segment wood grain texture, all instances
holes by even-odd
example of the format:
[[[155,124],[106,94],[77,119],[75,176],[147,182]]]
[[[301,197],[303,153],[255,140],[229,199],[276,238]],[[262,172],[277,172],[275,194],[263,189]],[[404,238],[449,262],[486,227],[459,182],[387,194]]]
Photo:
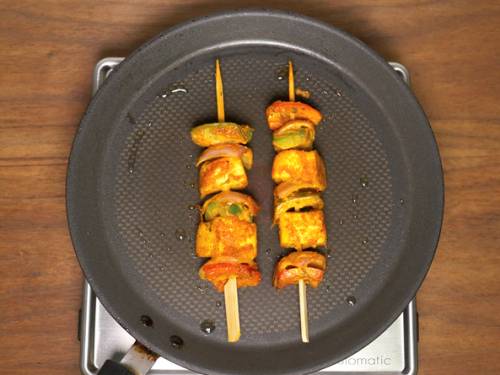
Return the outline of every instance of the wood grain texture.
[[[147,39],[178,22],[218,10],[234,8],[234,1],[189,0],[165,1],[86,1],[64,0],[53,1],[3,0],[0,4],[0,361],[0,374],[78,374],[79,344],[76,337],[82,278],[68,234],[65,215],[65,172],[72,139],[90,97],[92,68],[104,56],[125,56]],[[446,208],[442,235],[435,261],[418,297],[420,316],[420,374],[500,374],[500,281],[500,146],[500,3],[492,1],[441,1],[355,0],[294,1],[268,0],[239,2],[239,6],[273,7],[301,12],[337,26],[357,36],[387,59],[404,63],[411,70],[413,88],[430,118],[440,149],[444,167],[446,187]]]

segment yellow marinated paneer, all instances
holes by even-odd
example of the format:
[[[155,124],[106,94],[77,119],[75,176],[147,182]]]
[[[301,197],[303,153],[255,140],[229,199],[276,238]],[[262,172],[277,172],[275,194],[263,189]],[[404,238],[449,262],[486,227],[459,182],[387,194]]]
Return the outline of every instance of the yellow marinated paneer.
[[[257,255],[257,231],[256,224],[241,220],[233,216],[226,217],[217,217],[211,221],[207,222],[201,222],[198,228],[196,240],[196,255],[199,257],[210,257],[214,258],[222,256],[228,256],[236,258],[240,262],[251,262]]]
[[[318,190],[323,191],[326,187],[326,175],[324,163],[317,151],[287,150],[278,153],[274,160],[272,170],[272,178],[276,184],[293,181],[296,184],[305,183],[309,183],[315,186],[318,186]]]
[[[303,212],[286,212],[281,215],[278,220],[279,230],[280,246],[284,248],[293,248],[297,250],[322,247],[326,246],[327,238],[326,228],[325,224],[323,211],[319,210],[314,210]]]
[[[248,184],[248,181],[244,166],[240,158],[234,157],[223,157],[221,158],[205,162],[201,166],[199,176],[199,190],[201,198],[213,193],[221,191],[238,190],[246,188]]]

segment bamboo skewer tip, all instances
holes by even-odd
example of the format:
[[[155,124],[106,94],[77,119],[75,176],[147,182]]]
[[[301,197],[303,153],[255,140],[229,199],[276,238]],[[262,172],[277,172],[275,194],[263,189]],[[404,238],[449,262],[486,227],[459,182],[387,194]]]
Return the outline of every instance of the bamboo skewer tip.
[[[216,70],[215,72],[216,90],[217,112],[218,122],[224,122],[225,120],[224,100],[223,91],[223,85],[219,59],[216,59]]]
[[[288,80],[289,86],[288,84],[289,92],[289,101],[293,102],[294,100],[295,102],[295,90],[294,77],[293,64],[291,60],[289,60],[288,65],[288,71],[289,75]]]

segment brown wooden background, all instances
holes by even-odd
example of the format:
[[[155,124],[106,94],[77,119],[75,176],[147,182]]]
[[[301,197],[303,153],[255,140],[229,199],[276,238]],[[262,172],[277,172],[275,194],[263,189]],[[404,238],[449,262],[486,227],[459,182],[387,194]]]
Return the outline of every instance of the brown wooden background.
[[[81,295],[82,277],[70,243],[65,218],[65,177],[68,154],[80,118],[89,100],[92,68],[104,56],[125,56],[147,39],[177,22],[218,10],[234,7],[235,1],[190,0],[164,1],[78,1],[2,0],[0,4],[0,374],[78,374],[77,318]],[[429,116],[439,144],[445,172],[446,192],[446,209],[442,236],[435,261],[418,297],[420,316],[420,365],[422,374],[500,374],[500,15],[500,3],[493,1],[400,1],[394,0],[366,1],[267,1],[238,2],[239,6],[269,6],[301,12],[328,22],[354,34],[388,59],[404,63],[412,72],[413,88]]]

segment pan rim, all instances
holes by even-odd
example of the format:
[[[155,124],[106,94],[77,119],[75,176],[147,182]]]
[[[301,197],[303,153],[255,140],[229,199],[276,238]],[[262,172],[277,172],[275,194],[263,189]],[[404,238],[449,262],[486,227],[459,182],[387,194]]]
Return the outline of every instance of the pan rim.
[[[323,30],[354,42],[355,46],[376,60],[386,65],[387,72],[391,69],[378,55],[357,39],[322,22],[289,12],[285,12],[261,10],[245,10],[219,13],[212,16],[203,17],[195,21],[185,23],[161,33],[137,49],[118,69],[114,75],[120,74],[120,70],[131,64],[135,59],[139,59],[142,52],[167,35],[202,25],[206,22],[217,22],[228,17],[278,17],[306,23],[315,27],[320,26]],[[82,250],[80,246],[80,234],[76,233],[75,226],[79,226],[76,213],[77,209],[71,199],[75,193],[74,188],[74,181],[77,177],[73,175],[75,169],[74,165],[78,160],[78,154],[82,136],[79,129],[79,133],[75,138],[68,166],[67,191],[67,212],[71,238],[81,266],[87,278],[106,308],[119,323],[124,327],[128,324],[120,318],[120,314],[116,311],[112,303],[108,300],[93,276],[91,267],[80,253]],[[401,311],[395,312],[388,321],[369,337],[342,357],[344,358],[361,348],[373,339],[395,320],[402,310],[411,300],[423,281],[428,271],[436,250],[443,218],[444,192],[444,184],[442,176],[442,168],[434,136],[426,118],[425,120],[434,144],[437,156],[435,160],[440,171],[439,177],[440,181],[438,202],[439,206],[435,217],[437,226],[434,233],[432,255],[418,276],[419,281],[415,284],[411,294],[402,305]],[[103,89],[93,99],[82,121],[81,128],[96,108],[99,99],[107,90]],[[206,368],[196,366],[196,364],[188,363],[174,356],[167,356],[169,360],[199,372],[207,372]],[[306,371],[311,372],[330,365],[333,361],[327,361],[314,367],[308,366]],[[141,331],[136,331],[128,327],[130,332],[144,343],[148,343]],[[403,82],[399,82],[403,90],[408,90]],[[304,373],[304,369],[296,369],[294,373]],[[107,80],[104,86],[111,85],[111,80]],[[335,362],[343,359],[336,357]],[[152,345],[153,350],[159,349]]]

